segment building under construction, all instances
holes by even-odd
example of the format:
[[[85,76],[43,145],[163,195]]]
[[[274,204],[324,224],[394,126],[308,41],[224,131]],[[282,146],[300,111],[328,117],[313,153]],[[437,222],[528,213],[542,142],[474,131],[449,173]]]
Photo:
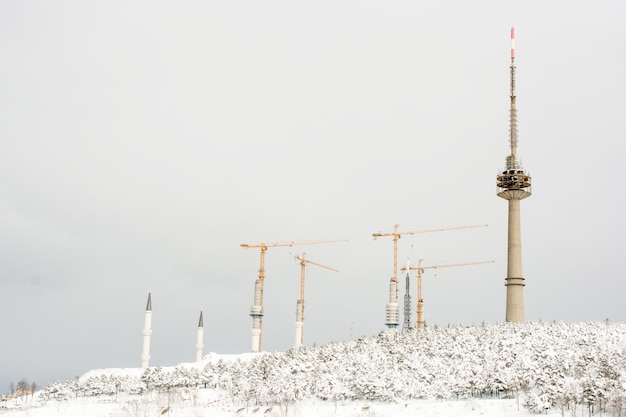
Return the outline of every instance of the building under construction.
[[[506,293],[506,310],[505,321],[510,322],[524,322],[524,293],[525,279],[522,273],[522,261],[520,211],[520,201],[531,195],[531,177],[523,168],[521,159],[517,152],[518,137],[517,124],[514,28],[511,32],[510,92],[510,128],[509,135],[510,153],[506,158],[505,168],[497,176],[497,196],[508,201],[507,275],[505,279]],[[262,328],[264,312],[263,302],[265,274],[265,256],[268,248],[340,242],[347,240],[317,240],[315,241],[295,241],[276,243],[262,243],[254,245],[242,244],[240,246],[247,249],[260,249],[260,263],[257,278],[255,282],[253,302],[249,314],[252,318],[251,341],[251,352],[260,352],[262,348]],[[461,266],[491,262],[487,261],[436,265],[422,265],[422,258],[417,267],[406,266],[404,309],[404,330],[424,328],[422,288],[422,274],[425,269],[432,269]],[[488,226],[484,225],[461,226],[424,230],[399,231],[396,223],[392,232],[372,234],[373,238],[384,237],[391,237],[393,242],[393,274],[389,281],[389,295],[385,313],[385,325],[394,332],[400,325],[400,316],[398,298],[398,241],[402,235],[409,235],[456,230]],[[306,259],[304,253],[296,258],[301,264],[300,297],[296,302],[295,347],[303,345],[304,309],[304,291],[305,269],[307,264],[315,265],[336,272],[336,269]],[[148,368],[150,359],[150,337],[152,333],[152,312],[151,293],[149,293],[145,312],[141,360],[142,368]],[[411,303],[409,276],[411,270],[417,271],[417,299],[414,325],[411,320]],[[201,311],[197,330],[196,351],[196,361],[201,361],[203,353],[203,316]]]

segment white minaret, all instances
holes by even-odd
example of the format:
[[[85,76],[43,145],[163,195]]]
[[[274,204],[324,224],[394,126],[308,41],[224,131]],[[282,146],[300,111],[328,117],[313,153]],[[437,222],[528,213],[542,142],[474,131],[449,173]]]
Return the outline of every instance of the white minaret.
[[[203,343],[203,314],[201,310],[200,314],[197,332],[196,351],[196,362],[200,362],[202,360],[204,344]]]
[[[143,339],[143,348],[141,357],[142,363],[142,368],[148,368],[150,359],[150,337],[152,333],[151,324],[152,307],[151,306],[151,292],[149,292],[146,309],[144,322]]]

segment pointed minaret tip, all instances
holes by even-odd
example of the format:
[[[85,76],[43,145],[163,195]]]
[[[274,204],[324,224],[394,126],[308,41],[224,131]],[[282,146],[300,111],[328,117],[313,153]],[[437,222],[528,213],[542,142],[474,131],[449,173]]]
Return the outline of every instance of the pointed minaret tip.
[[[151,292],[149,292],[146,308],[146,311],[152,311],[151,300]]]
[[[200,313],[198,326],[199,328],[203,328],[203,313],[201,309]]]

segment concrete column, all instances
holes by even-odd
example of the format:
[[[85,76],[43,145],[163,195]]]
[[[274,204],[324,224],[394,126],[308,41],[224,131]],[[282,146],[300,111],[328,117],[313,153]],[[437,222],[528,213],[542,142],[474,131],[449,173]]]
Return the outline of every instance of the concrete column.
[[[508,215],[508,247],[507,276],[505,284],[507,289],[506,296],[506,322],[524,322],[524,293],[523,295],[524,280],[522,272],[522,258],[521,237],[520,214],[520,200],[525,197],[524,191],[519,190],[515,191],[509,190],[511,197],[508,201],[509,208]]]
[[[253,327],[251,331],[252,340],[251,349],[252,352],[260,352],[261,340],[261,333],[260,324],[256,324],[257,318],[253,319]]]

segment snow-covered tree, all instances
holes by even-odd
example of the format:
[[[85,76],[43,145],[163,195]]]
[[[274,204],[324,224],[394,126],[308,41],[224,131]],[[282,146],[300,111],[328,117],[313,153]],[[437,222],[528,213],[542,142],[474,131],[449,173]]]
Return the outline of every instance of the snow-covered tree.
[[[44,391],[47,398],[52,399],[67,396],[114,395],[120,392],[136,393],[153,390],[163,392],[179,388],[216,390],[236,403],[246,405],[286,404],[309,398],[331,401],[357,400],[378,401],[395,401],[423,398],[517,397],[532,412],[542,412],[555,407],[565,411],[585,407],[586,411],[609,411],[619,416],[626,407],[626,325],[622,323],[509,323],[475,326],[428,327],[422,330],[398,333],[385,331],[373,337],[363,337],[354,341],[329,343],[322,346],[292,349],[287,351],[242,356],[233,360],[215,359],[205,363],[187,364],[165,368],[149,368],[138,374],[124,376],[92,373],[85,377],[62,384],[50,384]]]

